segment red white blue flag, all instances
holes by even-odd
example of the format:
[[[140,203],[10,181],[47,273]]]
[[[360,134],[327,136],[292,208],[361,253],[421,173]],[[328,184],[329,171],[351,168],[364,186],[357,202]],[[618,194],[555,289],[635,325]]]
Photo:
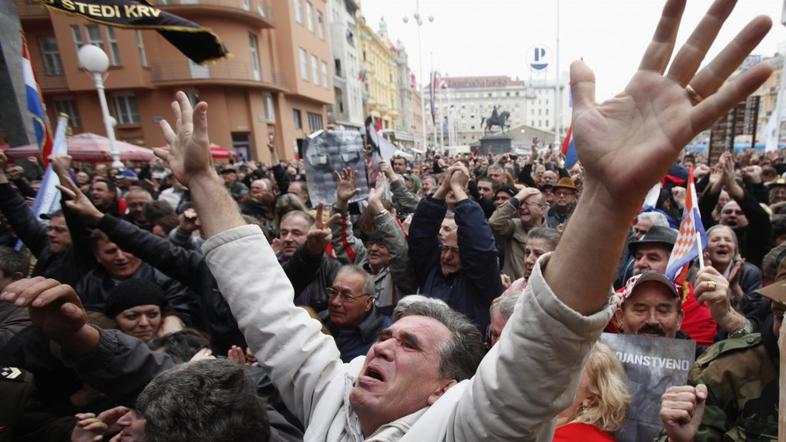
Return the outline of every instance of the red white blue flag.
[[[566,169],[571,168],[578,160],[578,156],[576,151],[574,142],[573,138],[572,127],[570,127],[567,132],[562,144],[561,149],[561,153],[565,158],[565,163],[564,165]]]
[[[23,57],[22,62],[23,73],[27,98],[27,108],[32,119],[37,142],[44,167],[48,164],[48,159],[52,151],[52,137],[49,129],[45,112],[41,93],[33,71],[28,48],[25,38],[22,36],[22,53]]]
[[[697,258],[699,253],[705,249],[707,244],[707,238],[698,207],[698,198],[695,190],[693,168],[691,167],[689,171],[688,186],[686,193],[686,201],[682,219],[679,230],[678,236],[667,265],[666,275],[673,280],[682,268],[682,267],[690,263],[693,259]]]

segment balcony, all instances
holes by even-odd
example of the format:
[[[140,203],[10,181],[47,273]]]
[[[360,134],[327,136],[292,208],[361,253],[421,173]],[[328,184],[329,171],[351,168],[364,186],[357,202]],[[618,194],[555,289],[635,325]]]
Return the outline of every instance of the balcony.
[[[264,0],[159,0],[156,5],[169,12],[175,14],[188,16],[189,13],[196,13],[203,14],[207,12],[226,15],[230,16],[234,18],[262,28],[273,28],[274,24],[272,7]]]
[[[266,88],[286,92],[287,84],[284,75],[279,72],[272,72],[264,68],[257,74],[250,63],[223,60],[209,65],[198,65],[185,61],[181,62],[163,63],[151,65],[153,83],[160,85],[174,85],[183,83],[190,84],[232,84],[241,86]]]
[[[41,4],[32,0],[16,0],[16,5],[17,13],[21,21],[22,20],[31,20],[38,21],[49,20],[50,16],[48,10]]]
[[[37,76],[37,80],[43,92],[64,91],[68,89],[67,86],[66,77],[63,75],[55,76],[45,75]]]

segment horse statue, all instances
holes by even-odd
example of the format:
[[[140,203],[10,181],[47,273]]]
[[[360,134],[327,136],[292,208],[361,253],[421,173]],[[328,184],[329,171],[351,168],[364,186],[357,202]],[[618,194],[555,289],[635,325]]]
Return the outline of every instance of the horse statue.
[[[506,127],[509,127],[509,123],[506,121],[510,118],[510,114],[508,111],[504,111],[498,114],[495,107],[491,116],[487,118],[483,116],[481,123],[482,127],[485,121],[484,133],[491,131],[493,126],[499,126],[502,132],[504,133]]]

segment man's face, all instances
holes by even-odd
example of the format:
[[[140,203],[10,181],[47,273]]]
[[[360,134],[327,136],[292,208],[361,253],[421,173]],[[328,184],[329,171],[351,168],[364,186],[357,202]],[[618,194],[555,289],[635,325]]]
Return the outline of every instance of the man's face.
[[[496,168],[493,168],[488,170],[488,177],[495,183],[499,185],[505,183],[505,177],[501,170]]]
[[[497,343],[506,324],[508,319],[497,310],[491,315],[491,319],[489,331],[490,333],[490,340],[489,344],[492,347]]]
[[[712,231],[708,237],[708,251],[710,259],[716,268],[725,268],[733,259],[736,254],[735,234],[732,230],[725,228],[717,228]]]
[[[149,193],[140,191],[131,191],[127,193],[126,199],[130,217],[137,222],[141,222],[145,221],[143,213],[144,206],[149,202],[153,200]]]
[[[120,442],[145,442],[145,419],[134,410],[130,410],[118,419],[117,424],[122,428]]]
[[[554,203],[556,198],[554,193],[554,189],[551,187],[547,187],[540,190],[548,207],[552,206]]]
[[[542,202],[542,197],[539,195],[532,195],[520,203],[518,211],[520,219],[524,227],[528,229],[542,225],[543,215],[545,208],[545,203]]]
[[[340,328],[353,328],[359,324],[373,307],[373,297],[369,294],[364,292],[364,282],[362,276],[351,272],[343,272],[338,274],[334,280],[333,285],[329,293],[328,309],[331,322]]]
[[[719,196],[718,202],[718,206],[719,208],[723,208],[731,199],[727,191],[726,190],[722,190]]]
[[[282,221],[279,230],[279,238],[281,241],[282,246],[281,250],[284,257],[288,258],[292,256],[299,247],[304,244],[310,227],[306,220],[299,216],[291,216]]]
[[[434,319],[421,316],[405,316],[381,333],[379,341],[371,347],[356,383],[350,394],[350,403],[359,416],[373,416],[378,422],[391,422],[434,403],[445,390],[455,384],[455,380],[442,379],[439,369],[441,358],[440,349],[444,347],[451,338],[451,333],[443,324]]]
[[[543,176],[546,170],[544,165],[537,165],[534,169],[534,177],[536,182],[541,183],[542,181]]]
[[[444,218],[441,223],[439,234],[441,240],[444,244],[445,239],[448,234],[457,230],[457,225],[454,218]]]
[[[422,194],[425,195],[430,195],[435,187],[436,187],[433,178],[428,177],[430,178],[427,178],[423,179],[422,184]]]
[[[498,191],[495,196],[494,201],[494,206],[499,207],[503,204],[511,199],[512,197],[508,192],[502,191]]]
[[[477,189],[480,196],[483,199],[490,201],[492,200],[494,196],[492,183],[490,181],[482,180],[477,182]]]
[[[97,208],[105,210],[109,208],[112,202],[116,196],[116,192],[110,191],[106,183],[101,181],[98,181],[93,183],[90,194],[91,199],[93,203]]]
[[[405,159],[401,158],[398,158],[393,160],[393,167],[394,171],[398,174],[403,174],[407,172],[407,163]]]
[[[662,283],[655,281],[647,281],[636,287],[633,293],[623,304],[621,309],[616,314],[621,317],[622,327],[623,332],[628,335],[638,335],[674,338],[679,330],[683,317],[683,313],[673,294]]]
[[[388,266],[390,262],[390,255],[386,246],[380,240],[369,240],[366,246],[368,254],[368,262],[371,267],[377,269]]]
[[[231,171],[226,171],[222,172],[222,177],[225,183],[225,184],[230,185],[237,181],[237,173],[233,171],[229,170]]]
[[[457,233],[454,231],[445,236],[440,255],[440,264],[443,275],[447,275],[455,273],[461,270],[462,267],[457,240]]]
[[[544,184],[556,184],[557,180],[558,180],[558,176],[556,172],[549,170],[547,170],[543,172],[541,179],[541,183]]]
[[[556,188],[554,194],[555,192],[555,205],[560,209],[566,209],[570,207],[576,203],[576,193],[573,189],[560,188]]]
[[[647,271],[655,271],[661,273],[665,273],[669,258],[670,252],[664,245],[656,244],[642,244],[636,248],[634,255],[634,260],[633,275],[637,275]]]
[[[737,202],[732,200],[727,203],[722,209],[721,211],[719,223],[730,227],[733,229],[741,228],[747,226],[748,222],[747,218]]]
[[[302,186],[298,181],[294,183],[290,184],[288,191],[296,196],[305,204],[308,202],[308,193],[304,190]]]
[[[49,240],[49,248],[51,252],[55,254],[64,251],[72,246],[72,241],[70,236],[70,232],[63,216],[56,216],[51,218],[49,225],[47,228],[47,236]]]
[[[769,194],[770,204],[774,204],[786,201],[786,186],[778,186],[770,190]]]
[[[525,261],[524,278],[528,280],[536,264],[539,257],[548,252],[553,250],[549,243],[545,240],[540,238],[535,238],[531,239],[528,239],[525,245]]]
[[[267,185],[265,181],[260,179],[261,180],[255,180],[251,182],[250,189],[249,193],[251,197],[259,198],[262,194],[268,190]]]
[[[161,311],[159,305],[139,305],[122,311],[114,318],[120,330],[145,342],[149,341],[155,337],[161,325],[162,320]]]
[[[141,260],[133,255],[120,249],[115,243],[103,240],[99,240],[96,246],[95,255],[98,262],[107,272],[112,277],[120,279],[124,279],[133,275],[141,265]]]
[[[652,222],[646,218],[639,218],[636,222],[633,227],[633,231],[635,238],[639,240],[643,238],[646,233],[648,233],[652,226]]]
[[[82,171],[76,173],[77,185],[82,185],[86,184],[90,181],[90,177],[89,176],[86,172]]]

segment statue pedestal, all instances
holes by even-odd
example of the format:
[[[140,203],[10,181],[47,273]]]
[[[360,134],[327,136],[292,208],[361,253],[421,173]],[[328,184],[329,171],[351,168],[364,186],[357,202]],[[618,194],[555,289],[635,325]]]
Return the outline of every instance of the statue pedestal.
[[[490,151],[495,155],[505,154],[511,152],[511,143],[512,137],[505,133],[499,133],[495,134],[490,134],[480,138],[480,153],[484,155]]]

